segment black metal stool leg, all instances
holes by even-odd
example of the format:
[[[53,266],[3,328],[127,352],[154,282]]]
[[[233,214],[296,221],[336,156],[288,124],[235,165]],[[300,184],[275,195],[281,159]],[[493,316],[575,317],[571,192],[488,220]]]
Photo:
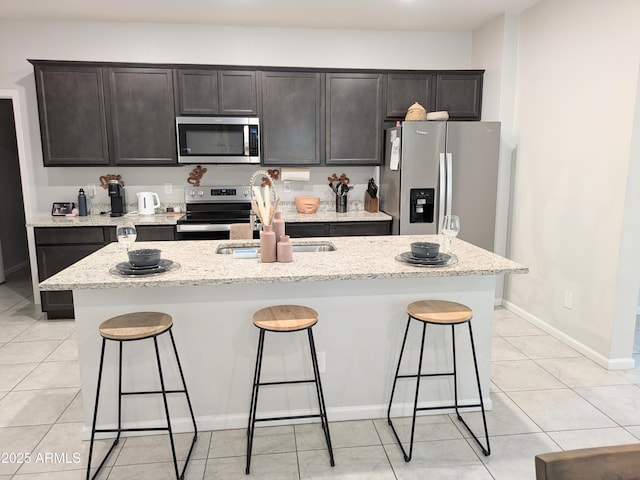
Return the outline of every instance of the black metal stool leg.
[[[485,456],[489,456],[491,452],[489,440],[485,409],[484,404],[480,381],[479,372],[476,355],[475,346],[472,330],[471,324],[469,321],[468,325],[474,363],[474,366],[477,384],[482,416],[485,435],[486,445],[486,449],[474,435],[474,437],[480,446]]]
[[[402,359],[407,338],[411,320],[411,318],[409,315],[407,322],[400,353],[393,384],[387,414],[388,423],[392,425],[390,415],[394,395]]]
[[[312,362],[314,372],[314,377],[318,399],[319,405],[322,428],[323,428],[330,458],[330,463],[332,467],[335,465],[331,441],[324,397],[323,391],[320,378],[320,374],[318,365],[314,339],[313,337],[312,328],[307,328]]]
[[[426,334],[426,323],[423,323],[423,328],[421,340],[421,345],[419,357],[418,371],[416,375],[399,375],[400,364],[404,351],[404,349],[410,322],[412,318],[409,316],[406,328],[395,378],[390,402],[388,412],[388,422],[391,427],[398,444],[402,451],[405,462],[411,461],[414,442],[415,427],[417,411],[419,410],[417,406],[419,399],[420,381],[422,376],[422,368],[424,349]],[[392,422],[390,416],[391,404],[395,388],[396,382],[398,378],[412,378],[416,377],[416,387],[414,399],[414,403],[412,417],[412,424],[410,438],[410,443],[409,452],[407,453]]]
[[[181,477],[178,466],[172,429],[166,391],[159,350],[157,341],[157,337],[154,336],[153,339],[155,350],[161,389],[167,423],[167,427],[173,459],[176,478],[179,480]]]
[[[249,475],[250,471],[251,457],[253,440],[256,418],[256,413],[260,380],[264,345],[265,330],[260,329],[259,334],[259,338],[254,375],[253,385],[249,416],[247,432],[247,453],[245,474]]]
[[[169,330],[170,338],[173,349],[181,380],[187,402],[193,425],[194,429],[194,435],[189,451],[185,460],[185,464],[183,469],[182,476],[184,476],[185,471],[190,458],[194,448],[197,439],[198,431],[192,406],[188,392],[182,368],[177,349],[173,335],[171,330]]]

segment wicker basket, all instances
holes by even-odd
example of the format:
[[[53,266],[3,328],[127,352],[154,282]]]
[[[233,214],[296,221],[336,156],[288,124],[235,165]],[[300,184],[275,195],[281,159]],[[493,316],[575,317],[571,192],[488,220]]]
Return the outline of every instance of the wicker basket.
[[[424,107],[417,102],[416,102],[408,108],[406,116],[404,121],[423,121],[427,119],[427,113]]]

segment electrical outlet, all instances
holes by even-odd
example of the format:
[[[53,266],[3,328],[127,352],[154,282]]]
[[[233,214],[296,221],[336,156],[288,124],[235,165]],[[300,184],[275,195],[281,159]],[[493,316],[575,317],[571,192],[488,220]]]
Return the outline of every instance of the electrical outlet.
[[[291,192],[291,185],[290,181],[284,181],[283,184],[283,190],[286,194],[287,193]]]
[[[172,184],[170,183],[164,183],[164,193],[167,194],[172,194]]]
[[[567,290],[566,292],[565,290],[564,303],[564,307],[570,310],[572,309],[572,306],[573,296],[572,292]]]
[[[322,373],[326,373],[326,352],[316,352],[317,359],[319,372]]]
[[[96,194],[96,184],[90,183],[86,185],[86,194],[89,198],[93,198]]]

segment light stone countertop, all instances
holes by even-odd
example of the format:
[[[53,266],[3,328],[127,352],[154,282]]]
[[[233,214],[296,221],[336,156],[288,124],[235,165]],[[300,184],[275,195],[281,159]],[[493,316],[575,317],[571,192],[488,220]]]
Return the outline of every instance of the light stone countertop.
[[[161,248],[163,258],[179,263],[180,267],[158,275],[130,277],[109,273],[116,264],[127,260],[126,253],[118,243],[111,243],[41,283],[40,288],[45,291],[58,290],[127,288],[273,283],[341,280],[442,277],[528,273],[528,268],[498,255],[457,239],[453,240],[452,251],[458,259],[453,265],[442,267],[428,267],[414,266],[394,260],[397,255],[410,250],[410,243],[414,241],[438,241],[438,236],[382,236],[314,238],[294,239],[293,244],[332,243],[337,250],[329,252],[295,252],[291,263],[262,263],[257,259],[236,259],[231,255],[215,254],[217,247],[231,245],[238,247],[257,245],[257,241],[207,241],[141,242],[135,246],[142,248]]]
[[[117,226],[125,221],[132,222],[136,225],[176,225],[177,220],[184,216],[185,212],[179,213],[147,215],[132,214],[119,217],[110,217],[108,213],[103,215],[98,214],[79,217],[54,216],[45,214],[36,216],[27,223],[27,227],[81,227],[104,226]],[[361,210],[355,210],[344,213],[338,213],[330,211],[319,211],[314,214],[303,214],[289,211],[281,213],[285,222],[295,223],[308,222],[346,222],[369,221],[390,221],[392,217],[382,212],[376,213],[371,213]]]

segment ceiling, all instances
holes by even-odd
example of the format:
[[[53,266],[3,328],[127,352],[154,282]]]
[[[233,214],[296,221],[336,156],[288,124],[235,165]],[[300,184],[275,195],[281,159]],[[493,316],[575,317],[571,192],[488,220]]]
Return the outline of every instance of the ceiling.
[[[246,26],[321,28],[383,30],[443,31],[472,31],[505,13],[519,13],[540,0],[54,0],[0,0],[0,18],[14,18],[36,20],[67,20],[121,22],[179,23]]]

